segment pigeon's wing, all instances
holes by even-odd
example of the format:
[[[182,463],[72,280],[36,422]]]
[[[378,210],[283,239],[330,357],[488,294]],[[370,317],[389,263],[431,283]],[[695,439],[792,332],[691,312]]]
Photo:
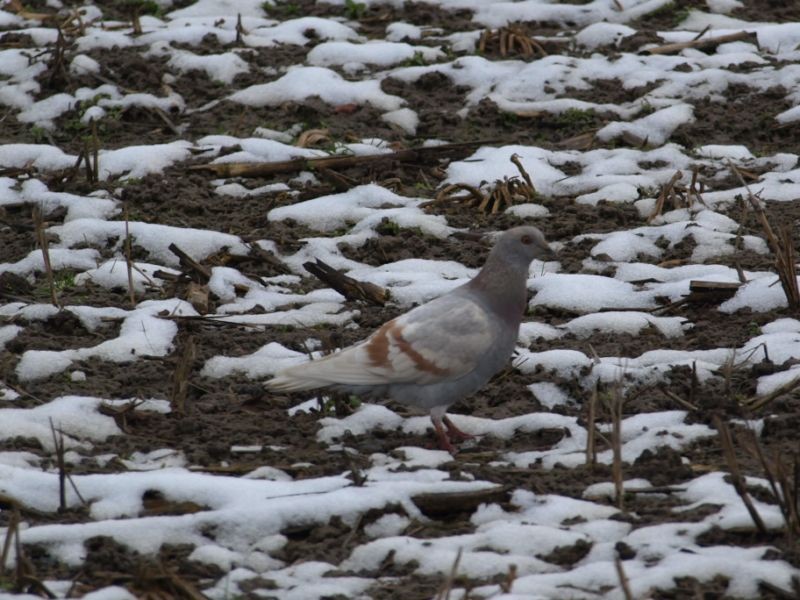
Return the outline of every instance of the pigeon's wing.
[[[273,389],[288,391],[319,388],[329,385],[380,385],[400,383],[430,384],[459,378],[472,371],[493,344],[495,331],[489,316],[482,307],[467,297],[448,295],[421,306],[385,324],[364,341],[328,357],[281,371],[267,385]]]

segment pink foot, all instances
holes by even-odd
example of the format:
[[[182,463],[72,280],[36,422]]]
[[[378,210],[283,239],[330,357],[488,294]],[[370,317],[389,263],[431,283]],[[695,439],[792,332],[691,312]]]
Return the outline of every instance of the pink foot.
[[[447,415],[444,415],[442,419],[443,423],[447,428],[447,432],[451,440],[458,441],[463,441],[474,438],[475,436],[471,434],[464,432],[457,427]]]
[[[450,440],[447,432],[443,426],[441,420],[435,419],[432,417],[435,433],[439,443],[440,449],[448,451],[451,455],[456,456],[457,450],[453,445]]]

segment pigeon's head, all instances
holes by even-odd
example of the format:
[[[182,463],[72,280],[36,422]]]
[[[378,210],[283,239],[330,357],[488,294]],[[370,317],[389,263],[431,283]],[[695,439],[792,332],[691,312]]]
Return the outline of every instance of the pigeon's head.
[[[555,259],[555,253],[550,247],[539,229],[532,226],[519,226],[506,231],[497,238],[494,250],[507,260],[528,264],[534,259],[545,261]]]

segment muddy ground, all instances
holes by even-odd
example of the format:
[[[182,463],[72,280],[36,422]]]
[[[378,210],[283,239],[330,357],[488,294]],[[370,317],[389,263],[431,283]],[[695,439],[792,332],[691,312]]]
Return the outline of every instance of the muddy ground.
[[[333,452],[315,439],[321,412],[288,416],[285,410],[305,397],[268,394],[260,384],[237,375],[220,380],[203,378],[198,371],[213,355],[243,356],[274,340],[297,350],[308,336],[328,338],[332,345],[350,344],[402,310],[349,301],[347,309],[360,310],[359,329],[334,331],[276,326],[260,330],[205,322],[182,322],[179,348],[172,356],[120,366],[93,360],[75,365],[89,376],[81,383],[58,377],[22,385],[13,371],[24,350],[71,348],[96,344],[106,334],[86,331],[77,319],[62,315],[31,325],[7,347],[0,360],[0,378],[20,391],[23,398],[0,407],[33,407],[65,393],[106,397],[168,398],[182,346],[191,337],[196,347],[185,414],[121,413],[115,416],[124,434],[96,444],[95,453],[125,456],[167,447],[179,450],[199,469],[236,474],[264,464],[278,467],[298,478],[336,474],[366,465],[371,452],[389,452],[401,445],[430,445],[431,438],[387,431],[345,440],[360,453],[355,457]],[[182,137],[193,140],[210,133],[246,134],[257,126],[281,129],[300,120],[308,127],[325,127],[338,141],[377,137],[408,147],[429,136],[454,141],[497,140],[550,147],[603,126],[605,117],[592,114],[570,119],[508,117],[487,101],[472,110],[466,120],[452,114],[463,106],[464,92],[442,76],[430,76],[412,84],[385,80],[384,91],[402,96],[420,116],[418,136],[413,138],[382,122],[370,107],[343,114],[319,102],[289,103],[276,108],[254,109],[222,102],[215,109],[174,118],[187,126]],[[280,194],[265,194],[225,203],[212,193],[212,174],[189,170],[184,163],[161,174],[126,183],[123,197],[134,220],[221,230],[252,239],[275,239],[282,249],[293,248],[308,231],[288,223],[268,222],[266,210],[296,200]],[[169,572],[200,588],[221,575],[215,568],[186,560],[191,548],[167,547],[156,557],[140,556],[106,538],[91,540],[85,566],[72,570],[32,547],[27,554],[37,578],[75,579],[75,595],[115,582],[137,593],[172,589]],[[743,144],[756,154],[800,151],[800,138],[772,126],[774,115],[786,109],[785,91],[731,90],[727,104],[695,103],[697,123],[679,129],[671,140],[683,144]],[[791,313],[787,310],[723,316],[712,305],[684,307],[673,313],[687,318],[696,325],[682,338],[666,340],[654,331],[635,336],[600,335],[587,339],[538,340],[536,349],[571,348],[590,354],[634,357],[654,348],[697,349],[742,346],[759,326]],[[486,466],[503,453],[552,446],[565,432],[552,431],[518,435],[507,441],[486,437],[466,444],[449,469],[516,488],[579,497],[588,484],[610,479],[609,467],[497,469]],[[691,420],[712,425],[714,418],[747,417],[738,400],[754,393],[756,369],[736,369],[727,381],[696,387],[689,372],[676,371],[664,388],[641,389],[627,400],[624,413],[681,408],[665,391],[696,403]],[[581,402],[558,411],[585,419],[587,394],[575,383],[543,373],[523,377],[511,371],[502,373],[473,398],[453,406],[451,412],[497,419],[542,410],[525,386],[537,381],[555,381]],[[345,255],[372,265],[413,257],[457,260],[472,268],[482,263],[487,246],[465,236],[443,241],[388,227],[385,234],[359,249],[343,248]],[[616,203],[587,208],[562,197],[543,201],[552,214],[535,222],[551,240],[567,242],[578,233],[610,231],[644,222],[634,209]],[[706,470],[728,469],[716,437],[680,453],[668,449],[646,454],[625,469],[625,478],[644,477],[657,486],[679,484]],[[291,541],[278,558],[288,561],[322,559],[335,563],[366,538],[362,531],[333,521],[326,526],[286,532]],[[353,183],[388,182],[401,194],[434,197],[443,164],[427,164],[353,168],[343,172]],[[386,24],[398,20],[442,27],[448,32],[472,28],[469,12],[449,13],[426,5],[409,3],[402,9],[371,7],[361,17],[365,32],[381,37]],[[132,48],[112,53],[95,53],[104,77],[143,92],[159,93],[164,64],[143,58]],[[100,136],[106,148],[173,141],[177,135],[153,112],[126,111]],[[795,392],[775,401],[761,441],[766,454],[797,455],[800,396]],[[399,579],[371,590],[373,598],[406,599],[433,597],[442,585],[442,578],[414,575],[408,565],[389,564],[373,575],[396,575]],[[3,263],[19,260],[35,247],[28,207],[3,210],[0,242]],[[783,535],[717,531],[705,541],[710,544],[775,545],[776,556],[800,567],[800,547]],[[477,233],[516,225],[520,219],[437,204],[431,210],[446,215],[449,223]],[[231,91],[198,73],[178,77],[172,86],[192,107],[200,106]],[[60,291],[61,303],[128,307],[127,291],[65,285]],[[625,504],[645,525],[673,519],[671,501],[634,493]],[[470,530],[469,513],[451,513],[416,526],[418,537],[435,537]],[[725,582],[684,580],[656,598],[720,598]],[[68,114],[48,139],[69,153],[82,150],[85,131],[75,128],[75,114]],[[0,123],[0,142],[40,142],[42,133],[10,118]],[[675,2],[673,13],[656,14],[633,25],[650,37],[659,27],[672,27],[679,11],[702,2]],[[254,60],[275,66],[303,62],[308,47],[286,46]],[[6,299],[47,302],[50,294],[42,278],[33,287],[1,288]],[[737,15],[777,22],[798,17],[779,3],[761,1],[755,14]],[[590,94],[595,102],[629,101],[629,92],[610,82],[599,82]],[[567,272],[577,272],[590,247],[567,243],[561,258]],[[179,514],[203,507],[174,505],[154,496],[145,503],[148,514]],[[74,510],[58,515],[24,515],[30,523],[87,521],[84,511]],[[0,444],[0,450],[27,450],[52,460],[34,439],[16,438]],[[78,176],[50,187],[82,194],[102,186]],[[47,95],[54,86],[69,91],[100,82],[67,76],[42,87]],[[783,222],[800,223],[799,201],[769,208]],[[293,2],[302,14],[337,15],[342,9],[305,1]],[[275,276],[275,267],[255,259],[237,266],[256,276]],[[531,317],[556,326],[576,315],[539,309]],[[587,547],[560,548],[559,564],[567,567],[586,555]],[[302,199],[337,192],[338,180],[300,190]],[[769,269],[771,258],[744,254],[737,259],[746,268]],[[84,465],[72,472],[104,472],[126,468],[114,460],[106,464]],[[738,456],[746,472],[763,475],[755,459],[740,447]],[[268,80],[254,71],[236,78],[234,89]],[[149,292],[144,298],[186,294],[185,284],[178,283],[162,292]],[[192,51],[214,53],[228,49],[214,38]],[[262,452],[244,455],[230,452],[233,445],[264,445]],[[551,23],[522,24],[531,35],[553,32]],[[289,180],[290,176],[247,181],[249,187]],[[688,260],[692,248],[677,249],[668,259]],[[743,233],[761,235],[758,223],[751,218]],[[306,290],[324,285],[309,277],[302,283]],[[381,515],[369,514],[358,524],[361,528]],[[342,415],[348,407],[343,403],[328,410]],[[469,588],[487,581],[456,581]],[[785,369],[788,365],[766,365],[762,368]],[[6,524],[9,513],[0,513],[0,523]],[[1,44],[22,43],[0,37]],[[764,597],[782,597],[764,589]],[[115,3],[101,2],[106,11]]]

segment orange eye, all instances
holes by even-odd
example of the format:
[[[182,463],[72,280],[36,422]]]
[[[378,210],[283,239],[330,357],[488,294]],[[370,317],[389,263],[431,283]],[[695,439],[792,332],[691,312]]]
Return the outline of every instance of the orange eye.
[[[528,235],[523,235],[520,240],[523,244],[528,245],[532,243],[533,241],[532,237]]]

